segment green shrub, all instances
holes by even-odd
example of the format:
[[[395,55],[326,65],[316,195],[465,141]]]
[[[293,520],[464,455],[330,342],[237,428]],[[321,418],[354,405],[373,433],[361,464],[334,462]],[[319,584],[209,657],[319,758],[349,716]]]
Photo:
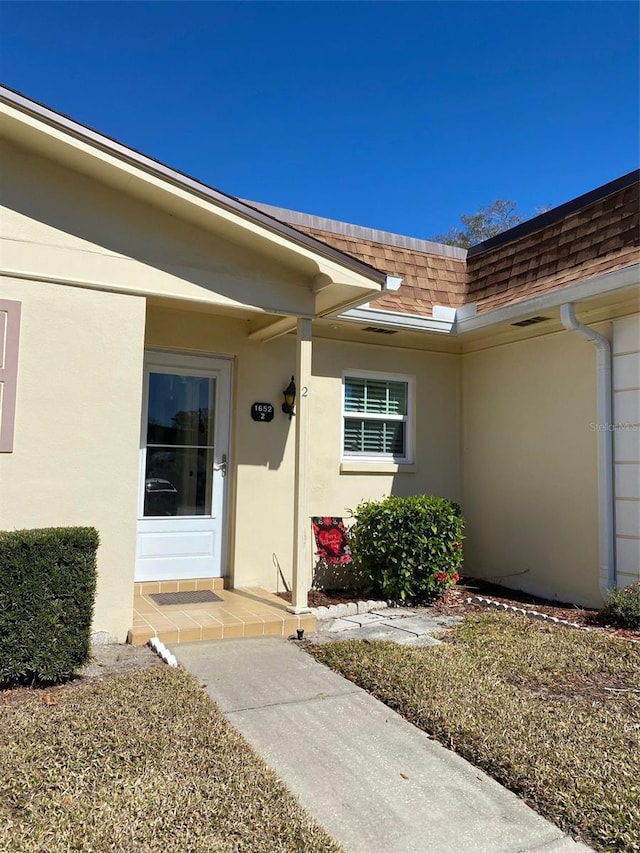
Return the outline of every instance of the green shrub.
[[[88,660],[90,652],[90,634],[96,586],[96,553],[99,540],[95,528],[74,527],[0,532],[0,685],[17,683],[59,682],[69,677]]]
[[[610,590],[608,598],[601,612],[601,616],[607,624],[619,627],[640,629],[640,582],[623,588],[614,587]]]
[[[464,522],[458,505],[444,498],[422,495],[407,497],[389,497],[381,501],[360,503],[355,512],[355,523],[351,531],[351,549],[355,563],[370,580],[374,593],[396,602],[430,600],[458,581],[463,556],[462,541]]]

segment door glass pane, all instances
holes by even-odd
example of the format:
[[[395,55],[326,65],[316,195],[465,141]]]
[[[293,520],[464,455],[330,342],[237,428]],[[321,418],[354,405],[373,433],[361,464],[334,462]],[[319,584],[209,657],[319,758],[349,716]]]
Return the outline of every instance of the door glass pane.
[[[213,448],[192,448],[148,447],[146,463],[145,482],[144,516],[194,516],[211,514],[211,490],[213,470]]]
[[[152,445],[213,446],[213,429],[215,390],[215,380],[211,378],[161,373],[151,373],[149,379],[149,395],[147,443]]]
[[[144,517],[211,515],[214,454],[214,428],[215,378],[153,372],[149,376],[149,391],[144,505]]]

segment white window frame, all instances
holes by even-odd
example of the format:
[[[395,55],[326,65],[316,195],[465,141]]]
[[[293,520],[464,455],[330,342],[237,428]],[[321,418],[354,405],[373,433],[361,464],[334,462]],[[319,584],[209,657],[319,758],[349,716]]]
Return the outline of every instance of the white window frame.
[[[356,369],[348,369],[343,371],[341,389],[342,398],[341,407],[341,460],[345,463],[388,463],[398,465],[412,465],[414,460],[415,404],[414,400],[415,386],[415,377],[408,375]],[[383,381],[401,382],[407,384],[407,415],[398,415],[376,414],[347,411],[345,406],[346,394],[346,377],[357,379],[372,379]],[[405,453],[401,456],[388,453],[367,454],[358,452],[345,452],[345,422],[347,418],[355,418],[368,420],[387,421],[397,420],[405,422]]]

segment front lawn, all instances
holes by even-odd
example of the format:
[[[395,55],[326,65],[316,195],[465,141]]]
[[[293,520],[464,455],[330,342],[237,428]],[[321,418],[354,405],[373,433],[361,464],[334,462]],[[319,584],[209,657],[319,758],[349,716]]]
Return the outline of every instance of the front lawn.
[[[373,694],[412,722],[484,770],[562,828],[603,851],[640,851],[640,645],[602,635],[551,627],[520,617],[491,613],[469,617],[436,648],[413,648],[386,642],[345,641],[306,647],[315,657]]]
[[[311,819],[219,711],[193,679],[181,670],[156,666],[148,670],[50,691],[19,691],[0,700],[0,850],[15,853],[76,851],[134,853],[190,853],[286,851],[290,853],[339,853],[340,849]]]

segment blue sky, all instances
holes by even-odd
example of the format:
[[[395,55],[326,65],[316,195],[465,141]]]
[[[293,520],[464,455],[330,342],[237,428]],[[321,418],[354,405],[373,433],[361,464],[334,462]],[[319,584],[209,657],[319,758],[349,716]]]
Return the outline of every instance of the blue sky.
[[[230,194],[355,223],[425,238],[458,224],[458,217],[498,198],[516,200],[523,215],[532,216],[538,207],[559,204],[639,167],[639,5],[632,2],[308,2],[1,2],[0,75],[4,84]]]

